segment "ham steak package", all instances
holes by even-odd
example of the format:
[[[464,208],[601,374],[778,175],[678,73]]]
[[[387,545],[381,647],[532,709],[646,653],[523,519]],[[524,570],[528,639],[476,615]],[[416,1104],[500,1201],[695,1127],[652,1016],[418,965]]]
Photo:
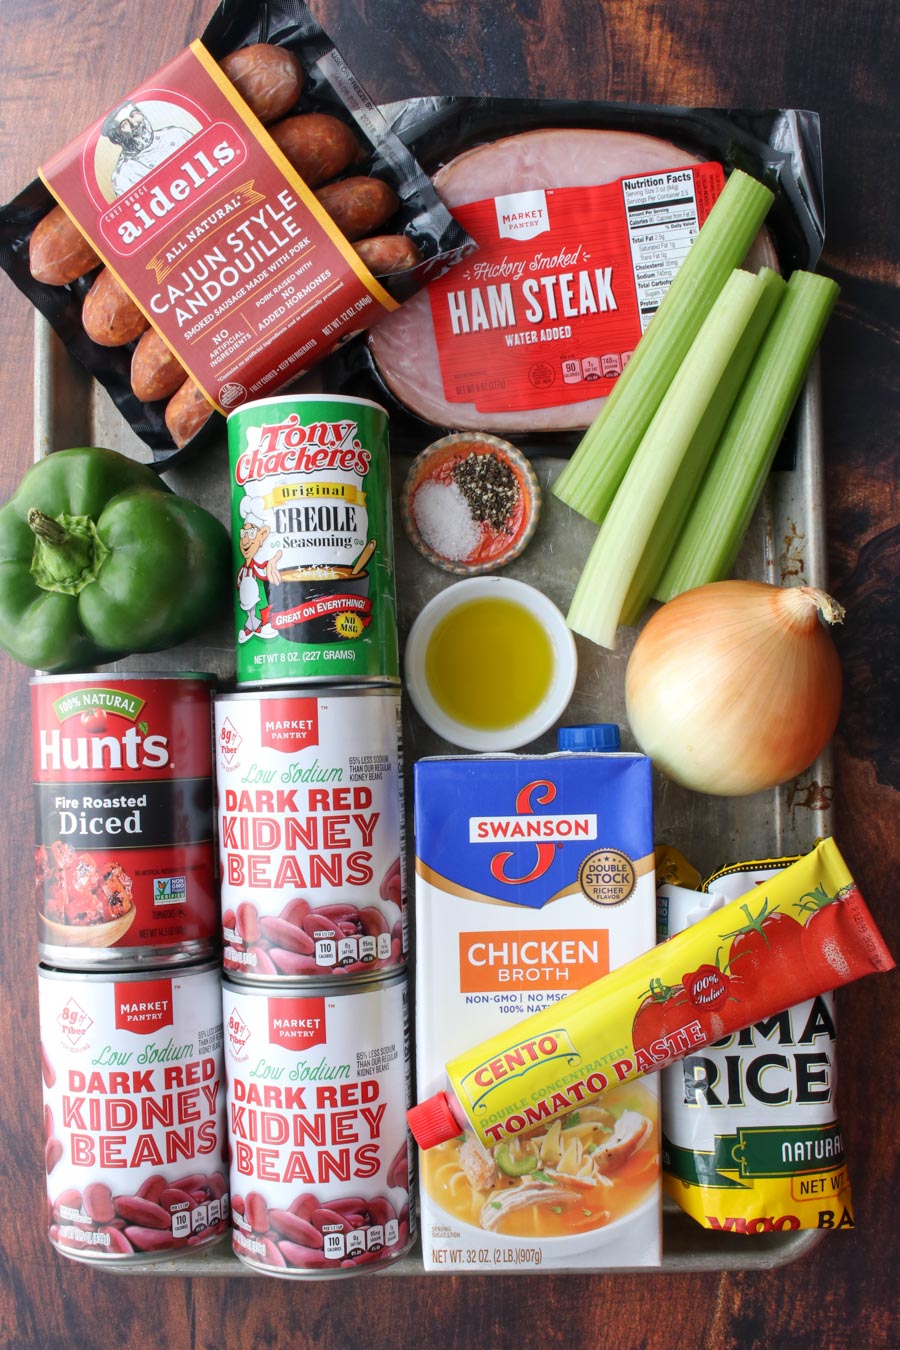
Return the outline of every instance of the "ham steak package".
[[[269,395],[312,367],[342,342],[397,310],[406,298],[474,248],[408,149],[386,122],[302,0],[274,0],[262,7],[245,0],[223,0],[200,39],[127,93],[47,163],[36,180],[0,212],[0,264],[53,325],[70,351],[103,385],[159,461],[199,438],[216,408],[225,413],[249,399]]]
[[[393,127],[431,173],[440,198],[478,243],[479,249],[331,362],[330,379],[394,403],[394,429],[415,444],[437,428],[529,436],[534,451],[544,442],[556,452],[594,419],[643,332],[731,169],[737,166],[766,181],[776,193],[776,204],[746,263],[790,270],[815,263],[823,238],[817,115],[790,111],[750,113],[531,100],[433,98],[412,100],[385,110]]]

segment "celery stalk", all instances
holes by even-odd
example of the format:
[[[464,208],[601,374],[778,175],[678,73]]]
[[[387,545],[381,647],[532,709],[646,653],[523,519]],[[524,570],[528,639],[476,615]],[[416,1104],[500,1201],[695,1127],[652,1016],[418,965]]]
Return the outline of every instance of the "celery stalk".
[[[743,338],[751,318],[769,289],[765,281],[753,273],[733,270],[709,312],[670,385],[627,470],[602,525],[572,599],[567,619],[569,626],[600,645],[613,648],[620,615],[634,575],[690,445]]]
[[[691,246],[656,313],[593,425],[589,428],[554,487],[554,494],[574,509],[599,523],[608,509],[628,465],[665,392],[711,306],[730,274],[743,260],[774,198],[770,190],[740,170],[734,170]]]
[[[668,600],[684,591],[729,575],[825,326],[839,294],[837,283],[823,276],[795,270],[734,407],[682,531],[654,593],[658,599]]]
[[[780,275],[764,267],[758,275],[766,288],[749,322],[742,341],[729,365],[688,449],[634,576],[620,616],[620,623],[625,626],[636,624],[647,606],[679,536],[723,429],[777,307],[786,290],[786,283]]]

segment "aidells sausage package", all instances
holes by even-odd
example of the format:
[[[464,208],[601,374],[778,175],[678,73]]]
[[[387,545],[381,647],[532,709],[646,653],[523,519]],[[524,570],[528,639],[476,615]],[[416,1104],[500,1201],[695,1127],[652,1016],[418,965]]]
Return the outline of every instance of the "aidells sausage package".
[[[303,0],[223,0],[200,38],[135,87],[109,91],[112,102],[87,129],[68,127],[64,147],[40,167],[40,177],[0,211],[0,264],[48,319],[70,350],[107,389],[136,432],[157,452],[185,446],[208,424],[215,407],[224,412],[282,387],[312,367],[344,339],[373,325],[475,246],[441,202],[423,169],[394,133]]]
[[[564,753],[545,756],[506,755],[423,759],[415,765],[417,1090],[420,1099],[443,1085],[445,1062],[492,1034],[588,984],[655,945],[655,891],[650,760],[638,754]],[[470,1132],[421,1153],[420,1195],[423,1260],[428,1270],[602,1269],[653,1266],[661,1261],[659,1117],[655,1078],[614,1090],[603,1099],[489,1150]]]

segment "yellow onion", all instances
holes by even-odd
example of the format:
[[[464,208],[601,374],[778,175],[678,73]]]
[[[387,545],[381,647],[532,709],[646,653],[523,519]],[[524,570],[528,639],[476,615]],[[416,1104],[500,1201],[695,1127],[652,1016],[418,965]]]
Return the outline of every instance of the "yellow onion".
[[[838,719],[841,693],[840,663],[834,644],[819,615],[828,623],[843,621],[844,609],[824,592],[808,586],[778,587],[764,582],[719,581],[685,592],[662,606],[643,629],[630,657],[626,675],[627,719],[638,744],[668,778],[693,790],[716,795],[744,795],[782,784],[807,768],[830,740]]]

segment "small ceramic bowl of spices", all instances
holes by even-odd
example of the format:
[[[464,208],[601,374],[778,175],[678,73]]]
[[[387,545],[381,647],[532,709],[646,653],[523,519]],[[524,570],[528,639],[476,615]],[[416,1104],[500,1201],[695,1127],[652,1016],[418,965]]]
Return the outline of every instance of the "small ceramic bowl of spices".
[[[455,433],[433,443],[417,456],[409,470],[400,499],[401,520],[412,543],[423,556],[438,567],[459,576],[472,576],[497,570],[519,556],[532,537],[540,514],[541,489],[529,460],[513,445],[489,434]]]

